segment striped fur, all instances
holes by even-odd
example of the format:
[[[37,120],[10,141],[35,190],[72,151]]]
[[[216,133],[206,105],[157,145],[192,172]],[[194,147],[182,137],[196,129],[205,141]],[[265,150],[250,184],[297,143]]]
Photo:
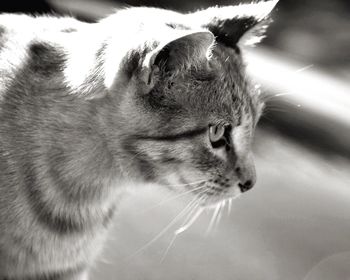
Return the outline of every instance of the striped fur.
[[[170,186],[201,180],[210,182],[204,206],[240,193],[236,183],[254,175],[250,152],[250,141],[263,104],[245,76],[244,65],[237,42],[248,30],[239,30],[234,34],[225,30],[225,22],[244,24],[248,17],[251,29],[266,18],[276,1],[271,1],[270,6],[263,4],[266,16],[256,15],[256,4],[228,8],[233,14],[229,18],[222,7],[216,10],[222,17],[218,27],[212,17],[200,18],[198,13],[184,15],[165,10],[138,8],[123,10],[97,23],[87,24],[71,18],[35,17],[24,15],[0,15],[0,279],[16,280],[47,279],[86,279],[86,272],[98,253],[125,189],[125,182],[155,182],[176,191],[182,190]],[[227,122],[233,129],[231,134],[233,150],[227,151],[212,148],[209,141],[208,126]]]

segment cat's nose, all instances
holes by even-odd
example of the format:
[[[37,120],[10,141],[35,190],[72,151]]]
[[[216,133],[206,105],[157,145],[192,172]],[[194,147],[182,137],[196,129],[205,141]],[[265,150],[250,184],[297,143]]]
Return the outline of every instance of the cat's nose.
[[[243,183],[238,183],[238,185],[242,193],[247,191],[251,189],[254,185],[252,181],[251,180],[247,180],[246,182],[242,184]]]
[[[244,159],[239,160],[236,165],[235,170],[236,175],[239,179],[238,186],[240,189],[242,193],[247,191],[249,190],[255,185],[256,181],[256,174],[255,167],[252,156],[250,155]]]

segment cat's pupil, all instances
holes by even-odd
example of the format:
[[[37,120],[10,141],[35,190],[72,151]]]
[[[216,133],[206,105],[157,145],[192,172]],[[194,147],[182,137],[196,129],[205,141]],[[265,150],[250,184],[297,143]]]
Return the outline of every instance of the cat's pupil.
[[[231,142],[230,138],[231,138],[230,134],[232,129],[232,125],[211,125],[209,128],[209,137],[211,144],[211,146],[215,149],[221,148],[225,146],[226,150],[230,150],[231,146]]]

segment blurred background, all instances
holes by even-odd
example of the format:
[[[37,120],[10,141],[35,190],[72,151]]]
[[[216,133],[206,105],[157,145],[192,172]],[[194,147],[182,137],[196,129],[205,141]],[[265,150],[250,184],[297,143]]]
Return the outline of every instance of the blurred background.
[[[350,75],[350,2],[346,0],[280,0],[273,14],[274,22],[268,30],[266,39],[255,48],[245,50],[251,77],[260,82],[268,97],[266,113],[261,120],[254,144],[258,177],[258,182],[255,188],[234,202],[230,213],[225,214],[209,234],[205,234],[213,212],[204,213],[191,228],[179,235],[172,245],[172,239],[179,223],[167,228],[168,223],[186,206],[186,198],[166,199],[169,195],[154,187],[150,187],[130,195],[123,203],[101,258],[92,270],[92,279],[154,280],[158,279],[247,280],[350,280]],[[135,0],[123,1],[69,0],[26,1],[13,0],[0,3],[0,12],[50,13],[72,15],[82,20],[92,22],[112,13],[114,9],[130,6],[154,6],[186,12],[215,5],[230,5],[247,1],[163,0],[145,1]]]

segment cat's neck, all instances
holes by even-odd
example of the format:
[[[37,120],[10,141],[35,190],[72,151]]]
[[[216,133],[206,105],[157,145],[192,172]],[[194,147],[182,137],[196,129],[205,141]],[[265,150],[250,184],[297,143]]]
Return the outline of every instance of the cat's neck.
[[[109,200],[112,194],[116,189],[121,188],[125,179],[122,172],[120,162],[122,159],[117,145],[111,131],[118,130],[118,120],[115,116],[111,116],[110,112],[113,107],[111,98],[105,98],[90,100],[85,100],[81,98],[75,98],[67,100],[49,100],[47,106],[50,106],[50,112],[44,112],[46,125],[45,129],[37,132],[42,135],[42,139],[46,139],[43,151],[47,155],[42,155],[49,159],[46,170],[50,183],[54,184],[73,200],[96,201]],[[60,119],[56,118],[60,115]]]

